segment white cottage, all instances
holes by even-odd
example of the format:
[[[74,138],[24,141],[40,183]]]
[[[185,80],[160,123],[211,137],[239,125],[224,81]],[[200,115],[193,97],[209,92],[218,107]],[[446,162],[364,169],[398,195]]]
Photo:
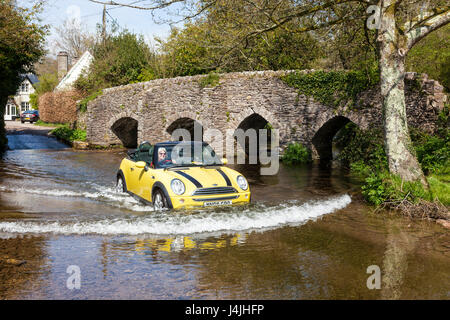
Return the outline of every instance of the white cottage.
[[[61,51],[58,57],[58,70],[59,74],[63,74],[64,76],[56,87],[54,91],[61,91],[72,90],[75,82],[80,76],[84,72],[88,72],[88,71],[93,60],[93,56],[91,55],[89,51],[86,51],[73,65],[67,72],[67,53]]]
[[[20,75],[22,81],[17,91],[15,96],[9,98],[5,109],[4,120],[14,120],[20,116],[20,113],[31,109],[30,100],[30,95],[35,93],[36,85],[39,81],[36,75],[29,73]]]

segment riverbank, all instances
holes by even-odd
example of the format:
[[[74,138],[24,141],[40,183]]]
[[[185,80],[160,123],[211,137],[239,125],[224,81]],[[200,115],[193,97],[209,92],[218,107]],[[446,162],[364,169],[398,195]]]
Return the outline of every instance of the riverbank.
[[[435,222],[439,224],[448,229],[450,229],[450,214],[447,206],[444,205],[437,200],[433,201],[429,201],[421,199],[417,203],[413,203],[407,200],[394,202],[387,202],[380,205],[375,208],[375,212],[377,212],[384,209],[398,212],[403,215],[413,219],[426,220],[430,220]]]
[[[106,151],[124,151],[127,149],[122,146],[111,146],[105,147],[97,145],[93,145],[89,144],[86,140],[86,131],[79,129],[74,129],[68,124],[55,124],[39,121],[34,125],[42,127],[52,128],[48,135],[55,137],[60,141],[72,147],[73,149],[81,151],[87,151],[91,150],[108,152]]]

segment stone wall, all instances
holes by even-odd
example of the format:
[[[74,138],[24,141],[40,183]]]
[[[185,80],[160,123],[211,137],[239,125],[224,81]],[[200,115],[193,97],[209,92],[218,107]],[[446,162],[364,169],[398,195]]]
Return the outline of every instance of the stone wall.
[[[350,108],[346,106],[335,108],[324,105],[307,96],[299,95],[296,89],[288,85],[279,78],[291,71],[264,71],[221,74],[219,84],[214,87],[201,87],[200,82],[205,76],[182,77],[167,79],[161,79],[102,90],[103,94],[88,104],[87,123],[87,139],[92,144],[105,146],[124,143],[119,130],[127,130],[128,140],[130,132],[136,132],[138,143],[146,140],[152,143],[169,140],[170,136],[168,129],[177,121],[183,118],[197,120],[205,129],[216,128],[224,134],[228,128],[234,130],[246,123],[256,123],[247,120],[257,115],[269,122],[272,127],[280,131],[280,144],[282,149],[290,142],[296,141],[312,148],[314,152],[322,153],[323,145],[345,122],[352,121],[363,129],[382,124],[380,88],[374,88],[360,94],[354,107]],[[442,86],[423,75],[408,73],[405,81],[406,89],[407,112],[409,125],[433,133],[438,113],[443,109],[446,97]]]
[[[87,112],[84,112],[79,109],[77,109],[77,119],[75,125],[76,129],[85,130],[87,129]],[[78,105],[81,100],[79,100],[78,102],[77,100],[77,105]]]

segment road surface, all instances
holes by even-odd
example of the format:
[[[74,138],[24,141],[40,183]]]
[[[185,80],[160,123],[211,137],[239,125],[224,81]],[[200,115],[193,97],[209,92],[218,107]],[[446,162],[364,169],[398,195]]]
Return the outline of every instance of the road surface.
[[[11,150],[38,149],[61,149],[68,148],[68,146],[49,136],[49,132],[55,128],[53,127],[47,127],[37,126],[33,124],[25,123],[23,124],[16,121],[5,121],[6,134],[8,139],[8,148]]]

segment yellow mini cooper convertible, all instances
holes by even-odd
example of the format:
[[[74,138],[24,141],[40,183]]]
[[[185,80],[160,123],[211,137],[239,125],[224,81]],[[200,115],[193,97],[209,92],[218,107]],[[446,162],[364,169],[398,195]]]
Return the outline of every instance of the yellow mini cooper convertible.
[[[250,202],[251,195],[248,182],[241,174],[225,166],[226,159],[219,160],[213,149],[206,142],[168,142],[152,145],[147,142],[142,143],[137,150],[128,152],[128,157],[122,160],[117,176],[117,191],[126,192],[145,203],[151,203],[156,210],[167,208],[171,209],[219,206],[226,206],[238,204],[245,204]]]

